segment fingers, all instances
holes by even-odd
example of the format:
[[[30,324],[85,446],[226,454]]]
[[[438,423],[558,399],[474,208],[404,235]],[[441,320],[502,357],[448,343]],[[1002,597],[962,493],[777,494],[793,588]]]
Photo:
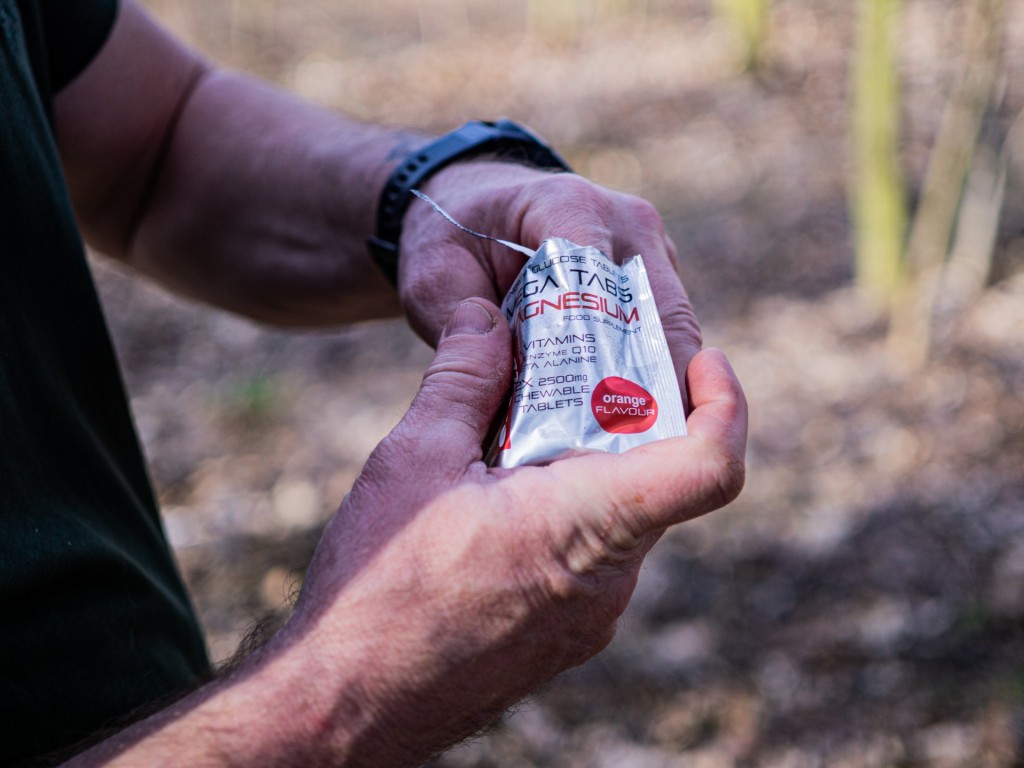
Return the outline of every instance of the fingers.
[[[635,547],[651,534],[725,505],[737,496],[744,482],[744,460],[747,431],[747,406],[741,387],[725,356],[719,350],[704,350],[693,359],[688,372],[688,381],[693,400],[693,410],[688,421],[688,436],[649,444],[620,455],[591,455],[569,459],[549,465],[557,487],[578,498],[578,509],[612,546],[628,549]]]
[[[654,206],[640,198],[603,189],[581,178],[567,175],[553,175],[545,178],[524,190],[519,204],[524,210],[522,216],[524,236],[529,240],[560,236],[578,244],[596,247],[618,260],[638,254],[643,258],[679,382],[681,399],[686,407],[685,373],[690,362],[702,347],[701,331],[687,294],[678,275],[676,250],[665,230],[663,221]]]
[[[436,345],[447,319],[461,300],[471,297],[481,297],[498,304],[522,267],[524,257],[511,249],[477,238],[457,228],[423,201],[416,200],[406,213],[399,268],[399,292],[403,307],[414,330],[430,344]],[[446,212],[462,225],[491,236],[514,240],[518,237],[518,220],[510,200],[515,199],[517,190],[537,175],[536,171],[514,164],[498,162],[470,162],[451,165],[429,180],[424,189]]]
[[[744,483],[748,417],[746,400],[739,382],[725,355],[720,350],[707,350],[697,354],[686,373],[693,403],[693,410],[687,422],[689,438],[645,446],[651,455],[630,456],[637,472],[650,461],[652,472],[645,482],[650,493],[640,512],[649,530],[659,530],[726,505],[738,495]]]
[[[623,225],[618,230],[616,252],[620,254],[641,254],[651,287],[673,363],[685,411],[689,412],[685,382],[686,373],[691,361],[702,349],[702,336],[699,324],[677,270],[675,247],[665,232],[660,216],[643,201],[636,201],[635,214],[629,218],[632,226]]]
[[[482,299],[470,299],[459,304],[451,316],[441,336],[435,357],[425,374],[419,391],[405,416],[378,448],[367,468],[375,473],[400,478],[405,487],[417,482],[431,486],[461,478],[471,464],[480,460],[483,452],[482,445],[497,412],[508,391],[511,360],[509,329],[496,306]]]
[[[479,163],[456,164],[431,180],[428,192],[460,222],[481,232],[514,240],[533,249],[549,237],[562,237],[581,245],[593,246],[617,259],[642,254],[674,365],[684,407],[688,407],[684,384],[686,368],[702,346],[700,328],[676,268],[676,251],[654,206],[640,198],[607,190],[573,174],[536,172],[511,163]],[[429,344],[437,341],[443,322],[458,301],[467,296],[481,296],[498,303],[523,264],[518,254],[459,231],[424,203],[412,206],[407,214],[400,273],[401,299],[412,326]]]
[[[722,455],[742,460],[746,447],[748,419],[746,399],[735,373],[723,352],[717,349],[707,349],[695,357],[688,370],[687,379],[693,401],[693,410],[687,422],[690,435],[717,449]]]
[[[501,297],[497,296],[492,279],[479,260],[463,246],[446,240],[432,244],[404,261],[403,274],[400,283],[400,298],[410,326],[428,345],[437,346],[448,320],[466,297],[481,297],[496,304],[500,303]]]

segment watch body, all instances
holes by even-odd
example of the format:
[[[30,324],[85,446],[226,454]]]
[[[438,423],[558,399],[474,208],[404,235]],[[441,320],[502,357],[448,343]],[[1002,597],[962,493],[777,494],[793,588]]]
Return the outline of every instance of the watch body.
[[[525,127],[511,120],[504,119],[495,122],[477,121],[470,122],[414,151],[394,170],[384,188],[378,205],[375,235],[368,239],[367,244],[374,260],[393,284],[397,284],[398,256],[403,217],[412,200],[412,191],[438,171],[455,162],[490,154],[497,160],[517,162],[544,169],[570,170],[568,164],[552,149]]]

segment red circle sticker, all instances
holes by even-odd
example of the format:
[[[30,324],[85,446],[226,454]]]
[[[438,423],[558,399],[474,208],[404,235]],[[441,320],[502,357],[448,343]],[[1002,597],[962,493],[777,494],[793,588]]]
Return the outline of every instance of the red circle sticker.
[[[641,433],[651,428],[657,420],[658,408],[655,398],[647,391],[636,383],[620,377],[613,376],[604,379],[596,385],[591,400],[592,412],[599,425],[607,432],[625,434]]]

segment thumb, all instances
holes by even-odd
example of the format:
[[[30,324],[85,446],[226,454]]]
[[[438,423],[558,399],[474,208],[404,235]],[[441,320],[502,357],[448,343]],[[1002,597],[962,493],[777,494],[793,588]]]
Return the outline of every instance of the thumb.
[[[497,307],[487,300],[474,298],[460,303],[451,315],[439,341],[434,359],[426,371],[420,388],[407,413],[385,442],[397,443],[402,455],[399,470],[407,475],[428,472],[437,479],[460,477],[471,463],[481,460],[483,453],[482,444],[508,391],[511,363],[511,338],[508,326]]]

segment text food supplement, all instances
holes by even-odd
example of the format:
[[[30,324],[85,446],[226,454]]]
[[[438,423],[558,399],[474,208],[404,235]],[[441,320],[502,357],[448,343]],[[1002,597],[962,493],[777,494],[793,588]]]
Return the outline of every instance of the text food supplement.
[[[562,238],[547,239],[525,264],[501,306],[512,330],[514,355],[513,386],[506,416],[487,455],[488,465],[506,467],[547,462],[574,449],[592,449],[617,453],[652,441],[686,434],[685,419],[677,379],[642,258],[638,255],[617,264],[596,248],[576,245]]]

